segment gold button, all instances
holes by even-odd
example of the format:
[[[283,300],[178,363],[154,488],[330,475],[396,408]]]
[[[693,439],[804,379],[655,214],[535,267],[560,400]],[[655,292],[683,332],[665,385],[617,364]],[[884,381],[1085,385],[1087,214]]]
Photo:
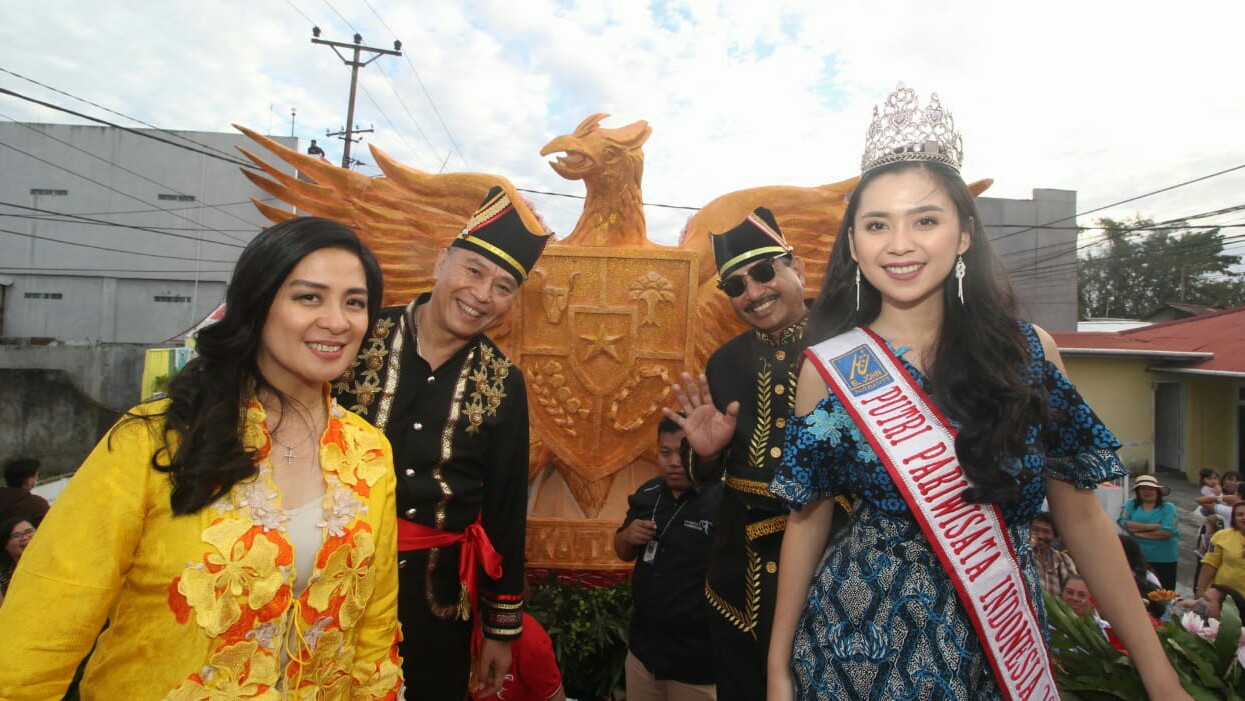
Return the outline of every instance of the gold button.
[[[770,451],[770,456],[774,458],[779,458],[782,454],[781,448],[777,447],[773,447]]]
[[[777,428],[781,429],[785,428],[787,422],[786,422],[785,418],[780,418],[776,420],[775,424]]]
[[[776,563],[773,561],[767,561],[765,568],[767,572],[771,574],[775,574],[778,568]]]
[[[781,395],[785,393],[785,385],[779,384],[775,386],[774,390],[776,394]]]
[[[778,350],[775,354],[776,360],[781,361],[785,360],[787,354],[782,350]]]

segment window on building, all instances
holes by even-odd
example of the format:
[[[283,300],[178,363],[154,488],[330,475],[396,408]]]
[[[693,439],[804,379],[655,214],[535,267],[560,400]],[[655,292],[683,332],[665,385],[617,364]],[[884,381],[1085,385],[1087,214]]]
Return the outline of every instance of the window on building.
[[[24,299],[50,299],[59,300],[63,298],[63,294],[59,292],[24,292]]]
[[[165,201],[190,202],[196,201],[196,196],[192,195],[160,193],[162,194],[158,194],[158,199]]]
[[[191,297],[187,296],[169,295],[156,295],[152,297],[154,302],[163,303],[187,303],[191,302]]]
[[[32,188],[31,187],[30,194],[34,196],[68,196],[68,190],[62,189]]]

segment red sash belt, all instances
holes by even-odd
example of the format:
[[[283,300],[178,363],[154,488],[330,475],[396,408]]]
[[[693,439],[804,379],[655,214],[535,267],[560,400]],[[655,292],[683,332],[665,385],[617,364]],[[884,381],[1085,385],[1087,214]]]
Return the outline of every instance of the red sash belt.
[[[493,546],[481,523],[482,519],[478,518],[462,532],[439,530],[404,519],[398,519],[398,552],[413,551],[462,544],[459,560],[459,577],[462,588],[459,615],[465,619],[476,609],[478,600],[477,567],[482,568],[487,576],[498,580],[502,575],[502,558]]]

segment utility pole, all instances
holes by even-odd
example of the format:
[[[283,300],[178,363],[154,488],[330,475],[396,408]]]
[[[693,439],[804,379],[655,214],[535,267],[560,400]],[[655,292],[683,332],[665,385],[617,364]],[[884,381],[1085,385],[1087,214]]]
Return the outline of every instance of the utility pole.
[[[319,39],[321,31],[318,27],[313,27],[312,43],[329,46],[347,66],[351,66],[351,80],[346,123],[341,131],[334,133],[326,132],[326,136],[337,136],[345,141],[342,160],[342,168],[349,168],[351,163],[350,153],[352,144],[356,141],[353,134],[372,132],[372,129],[358,129],[354,124],[354,115],[358,70],[374,61],[382,55],[401,56],[401,42],[395,39],[392,50],[362,45],[362,36],[356,32],[353,37],[353,44]],[[362,52],[373,54],[367,60],[361,61]],[[349,59],[340,49],[347,49],[353,52]]]

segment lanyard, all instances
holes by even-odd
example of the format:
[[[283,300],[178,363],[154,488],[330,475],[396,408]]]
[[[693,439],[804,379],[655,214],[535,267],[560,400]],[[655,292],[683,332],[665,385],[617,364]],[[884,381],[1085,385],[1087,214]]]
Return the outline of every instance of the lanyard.
[[[668,520],[664,528],[661,529],[655,540],[661,540],[670,526],[676,519],[679,513],[686,504],[690,501],[690,497],[680,504]],[[657,509],[662,497],[662,493],[660,491],[654,506],[652,520],[656,524]]]

